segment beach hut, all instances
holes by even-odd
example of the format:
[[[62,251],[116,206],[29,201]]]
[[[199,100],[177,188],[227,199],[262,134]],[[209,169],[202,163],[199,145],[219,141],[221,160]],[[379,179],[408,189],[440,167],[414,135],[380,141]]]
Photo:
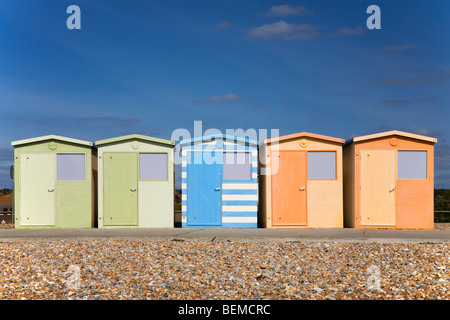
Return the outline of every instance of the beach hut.
[[[174,228],[174,171],[173,150],[175,143],[171,141],[137,134],[133,134],[114,138],[97,141],[95,143],[98,149],[98,192],[99,196],[98,213],[98,227],[136,227],[159,228]]]
[[[356,137],[346,142],[343,149],[344,163],[344,218],[346,227],[365,228],[433,229],[434,227],[433,195],[434,191],[434,145],[438,140],[434,138],[395,130],[380,133]]]
[[[15,141],[11,143],[14,148],[14,187],[15,215],[14,220],[15,228],[35,228],[39,227],[62,228],[90,228],[95,226],[96,196],[95,189],[96,173],[97,169],[96,152],[92,142],[85,141],[53,135],[49,135],[23,140]]]
[[[258,185],[257,181],[258,155],[258,146],[256,141],[228,135],[218,134],[180,141],[182,156],[182,227],[205,228],[257,228]]]
[[[299,228],[343,228],[343,186],[342,163],[342,151],[343,139],[305,132],[302,132],[265,140],[260,147],[260,220],[262,227],[271,228],[279,227],[284,228],[294,227]]]

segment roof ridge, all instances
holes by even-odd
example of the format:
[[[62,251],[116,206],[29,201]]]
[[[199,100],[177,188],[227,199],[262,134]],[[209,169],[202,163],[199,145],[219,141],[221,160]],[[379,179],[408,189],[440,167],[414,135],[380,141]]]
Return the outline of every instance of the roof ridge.
[[[144,135],[140,134],[130,134],[128,135],[120,136],[107,139],[99,140],[95,141],[95,145],[101,145],[118,142],[133,139],[139,139],[151,142],[169,145],[174,147],[175,143],[174,141],[158,138]]]
[[[421,140],[430,142],[435,143],[437,142],[437,138],[407,132],[396,130],[389,130],[391,131],[386,131],[372,134],[355,137],[351,138],[344,144],[348,144],[354,142],[369,140],[379,138],[396,135],[418,140]]]
[[[239,136],[227,135],[228,134],[218,133],[217,134],[213,134],[195,137],[194,138],[186,139],[180,141],[180,144],[187,144],[200,141],[211,140],[217,138],[221,138],[227,140],[231,140],[252,144],[257,145],[258,141],[251,139],[247,138],[247,137],[243,138]]]
[[[323,135],[307,132],[303,131],[303,132],[296,133],[268,139],[264,140],[264,143],[270,143],[288,140],[297,138],[306,137],[329,141],[343,144],[345,141],[344,139]]]
[[[93,142],[82,140],[66,137],[52,134],[52,135],[41,136],[27,139],[12,141],[11,144],[13,146],[38,142],[48,140],[57,140],[77,144],[89,146],[93,146]]]

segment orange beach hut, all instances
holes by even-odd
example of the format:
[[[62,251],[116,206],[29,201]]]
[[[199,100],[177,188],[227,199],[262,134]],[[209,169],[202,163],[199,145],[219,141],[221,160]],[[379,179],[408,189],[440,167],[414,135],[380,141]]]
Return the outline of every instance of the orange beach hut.
[[[342,139],[304,132],[279,137],[265,140],[260,147],[260,172],[259,176],[260,188],[260,226],[270,228],[287,228],[291,227],[300,228],[343,228],[343,184],[342,161],[342,146],[346,140]]]
[[[433,193],[434,189],[434,145],[438,140],[434,138],[395,130],[379,133],[356,137],[346,142],[343,149],[344,169],[344,227],[365,228],[429,229],[434,229]]]

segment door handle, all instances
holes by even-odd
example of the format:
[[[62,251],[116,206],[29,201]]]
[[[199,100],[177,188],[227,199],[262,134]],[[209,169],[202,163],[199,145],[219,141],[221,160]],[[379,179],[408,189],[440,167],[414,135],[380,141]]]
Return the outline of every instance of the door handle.
[[[302,191],[306,190],[306,187],[300,187],[299,190]]]
[[[135,190],[136,192],[136,188],[131,188],[130,191],[134,192]]]
[[[53,192],[54,190],[54,188],[50,188],[49,187],[48,192]]]
[[[394,191],[395,189],[395,187],[394,187],[388,191],[390,192],[390,193]]]
[[[220,191],[222,189],[219,187],[215,188],[214,187],[214,191]]]

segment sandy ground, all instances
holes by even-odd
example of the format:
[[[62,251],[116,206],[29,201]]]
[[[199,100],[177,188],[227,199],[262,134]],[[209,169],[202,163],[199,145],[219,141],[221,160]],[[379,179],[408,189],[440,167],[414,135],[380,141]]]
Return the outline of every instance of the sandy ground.
[[[232,242],[187,241],[93,240],[82,241],[0,242],[0,299],[154,299],[226,299],[278,299],[450,299],[450,244],[414,243],[322,243],[300,242]]]
[[[437,230],[450,230],[450,223],[435,223],[434,225],[434,229]],[[14,225],[12,224],[0,224],[0,229],[14,229]]]

